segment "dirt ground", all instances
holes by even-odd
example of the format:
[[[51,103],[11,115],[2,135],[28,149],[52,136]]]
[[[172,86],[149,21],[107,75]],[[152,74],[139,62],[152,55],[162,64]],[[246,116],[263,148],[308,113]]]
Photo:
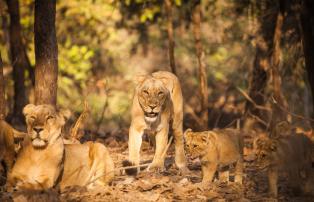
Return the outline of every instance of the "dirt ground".
[[[310,196],[294,196],[286,183],[286,177],[282,175],[279,182],[279,196],[277,200],[268,198],[267,191],[267,180],[266,173],[254,170],[249,158],[251,138],[246,136],[245,160],[244,175],[244,180],[243,185],[232,182],[226,183],[218,180],[206,186],[201,186],[199,182],[201,181],[201,168],[199,160],[191,161],[189,158],[188,165],[191,172],[186,176],[182,176],[174,166],[174,149],[172,145],[169,149],[165,164],[166,170],[162,172],[148,172],[144,171],[136,176],[131,176],[125,175],[125,173],[118,169],[122,167],[122,161],[126,159],[128,155],[127,144],[126,140],[118,141],[122,138],[111,138],[104,141],[106,145],[109,149],[117,169],[116,177],[111,186],[105,187],[100,187],[88,190],[84,187],[72,187],[62,191],[50,190],[40,192],[20,192],[10,193],[2,192],[0,199],[2,201],[30,201],[112,201],[129,201],[133,202],[138,201],[213,201],[221,202],[226,201],[282,201],[305,202],[314,201],[314,198]],[[152,147],[147,142],[143,142],[141,157],[142,161],[147,161],[152,160],[154,152]]]

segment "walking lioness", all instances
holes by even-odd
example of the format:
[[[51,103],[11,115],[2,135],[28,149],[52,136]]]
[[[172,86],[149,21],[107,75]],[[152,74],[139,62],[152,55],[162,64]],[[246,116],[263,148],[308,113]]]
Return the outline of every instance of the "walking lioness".
[[[166,147],[168,140],[169,127],[173,128],[173,132],[175,143],[175,162],[178,168],[182,170],[186,170],[186,162],[184,150],[182,121],[183,119],[183,99],[180,84],[178,78],[172,73],[164,71],[160,71],[149,75],[137,76],[136,81],[137,85],[135,91],[131,113],[132,117],[131,125],[129,131],[129,162],[138,166],[140,162],[140,151],[142,140],[142,136],[145,130],[155,136],[156,144],[155,154],[152,162],[147,169],[164,169],[164,158],[163,153]],[[131,174],[134,170],[129,171]]]
[[[96,184],[106,184],[112,180],[114,175],[113,171],[114,167],[113,162],[106,148],[102,144],[89,142],[84,144],[74,144],[64,145],[61,131],[66,119],[70,114],[65,111],[57,111],[52,105],[37,105],[29,104],[24,108],[23,112],[26,118],[28,136],[24,140],[22,148],[18,154],[16,162],[9,176],[7,184],[8,189],[14,188],[19,189],[32,189],[39,190],[51,188],[60,182],[61,188],[67,186],[78,185],[82,186]]]

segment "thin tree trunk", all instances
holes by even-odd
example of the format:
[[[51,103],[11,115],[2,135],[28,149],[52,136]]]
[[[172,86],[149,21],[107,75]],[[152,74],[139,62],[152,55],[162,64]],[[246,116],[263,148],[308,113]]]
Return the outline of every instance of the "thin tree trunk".
[[[276,23],[275,28],[273,40],[273,44],[271,60],[272,62],[271,68],[273,83],[273,98],[275,99],[272,110],[271,127],[272,130],[276,124],[280,121],[288,120],[288,114],[280,108],[282,107],[286,109],[288,108],[288,104],[283,94],[282,95],[281,84],[281,76],[279,71],[280,65],[280,60],[281,50],[280,43],[282,35],[282,27],[284,19],[284,0],[280,0],[279,11],[277,15]]]
[[[201,108],[201,117],[203,121],[203,129],[207,130],[208,126],[208,94],[207,77],[207,73],[205,65],[203,61],[204,55],[204,53],[202,48],[201,37],[201,2],[202,1],[198,0],[195,2],[192,19],[193,21],[193,32],[195,40],[195,45],[198,63],[198,67],[200,86]]]
[[[35,58],[36,62],[35,73],[35,104],[49,104],[56,105],[57,97],[57,82],[58,74],[57,45],[55,25],[56,4],[56,0],[35,0],[35,22],[34,26],[35,38]]]
[[[16,122],[19,123],[23,122],[24,118],[22,113],[23,107],[27,104],[28,100],[26,96],[26,90],[24,82],[25,81],[24,74],[25,70],[27,66],[25,55],[24,48],[21,36],[20,14],[19,13],[19,0],[6,0],[10,17],[10,25],[9,30],[11,63],[13,67],[14,92],[14,102],[12,122]]]
[[[174,52],[174,45],[175,47],[174,38],[173,22],[172,9],[172,0],[165,0],[165,4],[167,15],[167,23],[168,41],[168,50],[170,65],[172,73],[176,74],[176,68]]]
[[[273,46],[274,33],[275,29],[275,24],[277,17],[277,13],[273,12],[266,13],[262,13],[260,17],[260,23],[259,34],[256,38],[256,52],[254,61],[253,66],[252,75],[249,84],[249,97],[253,100],[255,104],[261,106],[265,105],[265,99],[266,101],[265,93],[268,77],[268,72],[270,68],[271,50]],[[252,127],[247,125],[251,123],[250,119],[253,118],[254,120],[253,122],[264,128],[267,127],[264,123],[268,123],[268,111],[261,110],[260,108],[256,108],[254,104],[247,100],[245,110],[245,127]],[[273,6],[273,2],[271,0],[265,1],[260,4],[261,10],[269,11]]]
[[[302,39],[303,50],[305,59],[305,65],[307,72],[309,82],[312,94],[312,100],[313,111],[314,109],[314,51],[313,53],[314,47],[314,15],[313,11],[314,7],[314,2],[311,0],[302,0],[300,19]],[[312,116],[313,118],[313,113]]]
[[[4,119],[6,114],[6,109],[5,92],[5,85],[3,73],[3,65],[1,55],[0,53],[0,119]]]

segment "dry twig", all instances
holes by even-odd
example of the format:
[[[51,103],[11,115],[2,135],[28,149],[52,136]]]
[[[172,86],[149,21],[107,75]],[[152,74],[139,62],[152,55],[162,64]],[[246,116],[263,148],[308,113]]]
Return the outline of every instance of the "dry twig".
[[[235,88],[248,100],[248,101],[252,103],[255,108],[266,111],[272,111],[270,108],[256,104],[255,102],[245,91],[238,87]]]
[[[72,128],[70,130],[70,135],[71,139],[75,141],[76,140],[78,140],[79,142],[80,137],[78,137],[78,131],[81,126],[86,118],[89,112],[89,109],[88,104],[86,100],[84,100],[84,109],[83,111]]]
[[[147,164],[143,164],[131,166],[120,167],[115,169],[112,171],[101,175],[97,177],[91,181],[90,181],[84,186],[87,186],[91,184],[97,180],[98,179],[107,175],[112,172],[115,172],[123,170],[135,168],[139,168],[146,167],[150,165],[150,163],[145,163]],[[171,144],[173,139],[173,136],[171,136],[169,141],[162,154],[162,158],[164,158],[164,155],[165,157],[167,151]]]
[[[272,95],[271,99],[272,98],[273,103],[277,106],[283,111],[288,114],[290,114],[290,115],[295,117],[301,119],[309,121],[314,122],[314,119],[308,118],[305,117],[294,113],[289,111],[289,110],[278,104],[278,103]]]

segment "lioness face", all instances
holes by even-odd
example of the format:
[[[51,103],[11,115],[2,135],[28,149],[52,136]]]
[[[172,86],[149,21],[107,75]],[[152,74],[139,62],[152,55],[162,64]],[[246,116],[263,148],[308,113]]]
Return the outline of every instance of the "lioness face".
[[[192,160],[193,159],[204,155],[207,153],[208,143],[208,139],[206,134],[199,133],[195,133],[188,129],[184,134],[185,142],[186,149]]]
[[[267,169],[272,163],[275,159],[274,155],[276,151],[276,143],[272,140],[269,138],[264,136],[260,136],[255,139],[253,143],[253,149],[255,156],[255,165],[260,169]]]
[[[58,138],[61,134],[61,129],[65,122],[65,118],[69,112],[64,112],[58,111],[51,105],[37,105],[29,104],[24,107],[23,112],[26,118],[27,130],[32,142],[33,147],[40,149],[45,148],[49,143]]]
[[[153,122],[156,121],[163,107],[166,100],[169,95],[169,92],[162,82],[162,81],[159,80],[154,78],[148,78],[139,86],[138,99],[139,103],[144,113],[145,119],[145,120],[149,122]]]

